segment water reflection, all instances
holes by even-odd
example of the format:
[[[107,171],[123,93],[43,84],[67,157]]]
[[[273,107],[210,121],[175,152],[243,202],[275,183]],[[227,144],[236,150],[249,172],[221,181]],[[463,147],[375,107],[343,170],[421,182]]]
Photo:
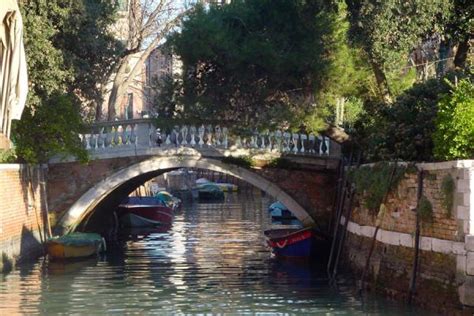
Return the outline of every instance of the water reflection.
[[[108,253],[100,257],[74,262],[50,262],[42,259],[33,265],[26,266],[0,279],[0,315],[29,314],[83,314],[92,315],[115,314],[205,314],[265,314],[385,315],[416,314],[402,305],[373,298],[363,304],[349,283],[343,283],[336,289],[328,286],[324,267],[316,262],[284,261],[274,259],[266,246],[262,232],[270,222],[266,208],[270,200],[257,194],[229,194],[224,204],[196,204],[184,209],[176,215],[172,226],[149,230],[131,230],[122,232],[123,243],[109,249]],[[432,314],[416,311],[417,315]]]

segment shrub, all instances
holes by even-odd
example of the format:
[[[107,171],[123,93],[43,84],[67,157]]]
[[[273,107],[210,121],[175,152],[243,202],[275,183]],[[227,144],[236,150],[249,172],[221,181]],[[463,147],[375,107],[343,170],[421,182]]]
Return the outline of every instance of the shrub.
[[[371,167],[369,166],[365,166],[357,169],[351,170],[349,176],[355,187],[357,193],[361,195],[363,205],[369,210],[374,212],[378,212],[381,205],[387,192],[398,186],[399,181],[402,179],[406,171],[406,166],[392,165],[383,161],[382,163],[378,163]],[[393,172],[393,178],[391,178]]]
[[[222,162],[228,164],[233,164],[242,167],[247,168],[251,168],[253,165],[254,167],[254,162],[252,158],[247,156],[237,157],[232,156],[222,157]]]
[[[454,198],[455,184],[454,180],[450,175],[446,175],[443,179],[441,185],[442,204],[445,209],[447,212],[447,216],[451,218],[453,205]]]
[[[279,157],[279,158],[272,159],[268,165],[269,167],[276,168],[292,170],[295,166],[295,164],[289,160],[288,159]]]
[[[433,220],[433,208],[431,203],[426,196],[423,195],[420,199],[418,203],[418,215],[420,216],[420,220],[424,223],[431,223]]]
[[[436,130],[433,135],[434,149],[434,154],[436,158],[441,160],[462,159],[467,159],[474,158],[474,87],[470,80],[466,79],[460,81],[457,85],[450,84],[452,90],[442,98],[438,104],[438,111],[435,123],[436,125]]]

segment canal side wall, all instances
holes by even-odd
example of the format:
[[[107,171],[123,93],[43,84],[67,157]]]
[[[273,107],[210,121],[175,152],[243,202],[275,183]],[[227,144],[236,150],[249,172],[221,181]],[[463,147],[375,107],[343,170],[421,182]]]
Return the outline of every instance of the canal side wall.
[[[44,178],[45,169],[38,166],[30,166],[19,164],[0,164],[0,272],[6,272],[14,266],[17,261],[36,257],[42,253],[42,242],[45,237],[45,227],[44,223],[46,218],[45,191],[41,186]]]
[[[453,308],[474,307],[474,160],[469,160],[418,164],[418,168],[424,170],[423,194],[430,202],[432,206],[431,220],[422,222],[420,234],[418,270],[416,277],[416,285],[413,300],[419,304],[448,311]],[[362,198],[358,197],[350,220],[347,227],[347,239],[345,245],[345,259],[360,278],[366,265],[376,227],[380,225],[370,262],[366,286],[370,289],[401,299],[407,298],[414,265],[417,193],[417,173],[407,173],[396,189],[389,194],[386,204],[386,210],[378,219],[363,206]],[[448,211],[444,204],[443,181],[449,174],[455,183],[452,212]],[[343,217],[341,223],[346,222]]]

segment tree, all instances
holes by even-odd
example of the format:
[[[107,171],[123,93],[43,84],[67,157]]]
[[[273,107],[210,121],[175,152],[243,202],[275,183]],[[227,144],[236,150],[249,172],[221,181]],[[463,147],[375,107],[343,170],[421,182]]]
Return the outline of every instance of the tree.
[[[433,135],[434,149],[435,158],[444,160],[455,159],[474,159],[474,86],[471,81],[467,79],[463,79],[457,84],[448,83],[452,90],[441,98],[438,104],[438,111],[435,123],[436,129]]]
[[[127,91],[128,87],[140,72],[144,63],[150,54],[173,28],[178,25],[184,12],[184,8],[179,2],[171,0],[150,0],[146,1],[136,0],[130,0],[129,10],[128,15],[129,19],[128,23],[129,27],[128,33],[126,37],[126,48],[117,59],[113,76],[113,83],[109,95],[107,103],[108,115],[108,120],[112,120],[116,118],[117,113],[116,109],[122,97]],[[132,69],[130,69],[130,62],[135,54],[139,54],[138,61],[134,64]]]
[[[108,0],[80,0],[76,1],[60,0],[25,0],[20,3],[25,29],[24,36],[30,83],[27,105],[21,120],[15,123],[12,136],[21,160],[29,162],[44,162],[52,156],[59,153],[64,154],[69,152],[83,159],[85,154],[78,135],[81,129],[81,114],[89,112],[89,108],[84,108],[84,104],[90,105],[98,101],[100,94],[99,84],[105,79],[103,75],[119,47],[117,42],[109,32],[109,24],[112,23],[115,12],[113,7]]]
[[[328,71],[332,44],[328,37],[332,32],[334,7],[321,1],[251,0],[247,1],[237,0],[226,5],[212,6],[208,9],[199,6],[184,19],[181,30],[169,39],[175,52],[182,59],[184,67],[183,86],[183,115],[198,119],[203,117],[235,122],[252,127],[272,127],[290,125],[297,128],[304,117],[309,118],[308,122],[321,124],[320,115],[328,115],[323,105],[315,107],[316,95],[326,84],[325,76]]]
[[[413,1],[391,0],[384,1],[366,0],[346,0],[351,25],[350,34],[354,44],[361,47],[365,52],[373,70],[380,95],[385,102],[391,103],[392,97],[387,78],[387,72],[399,67],[399,62],[406,60],[409,52],[425,37],[431,33],[441,31],[451,14],[452,4],[451,0],[437,0],[429,1],[419,0]]]

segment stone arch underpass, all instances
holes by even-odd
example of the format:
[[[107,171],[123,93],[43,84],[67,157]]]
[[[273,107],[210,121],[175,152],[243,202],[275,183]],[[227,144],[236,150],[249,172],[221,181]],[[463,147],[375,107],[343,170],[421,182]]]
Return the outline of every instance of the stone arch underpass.
[[[297,201],[284,191],[277,185],[266,179],[254,171],[235,165],[224,163],[217,159],[188,156],[177,156],[173,157],[154,157],[138,162],[132,164],[118,170],[94,184],[85,193],[81,195],[63,215],[56,224],[56,231],[61,232],[74,230],[79,223],[87,216],[103,201],[112,195],[113,192],[120,192],[124,194],[131,192],[130,187],[138,185],[156,176],[169,171],[181,168],[192,168],[205,169],[230,175],[245,181],[258,188],[285,204],[305,226],[310,226],[314,224],[314,220],[309,214]]]

